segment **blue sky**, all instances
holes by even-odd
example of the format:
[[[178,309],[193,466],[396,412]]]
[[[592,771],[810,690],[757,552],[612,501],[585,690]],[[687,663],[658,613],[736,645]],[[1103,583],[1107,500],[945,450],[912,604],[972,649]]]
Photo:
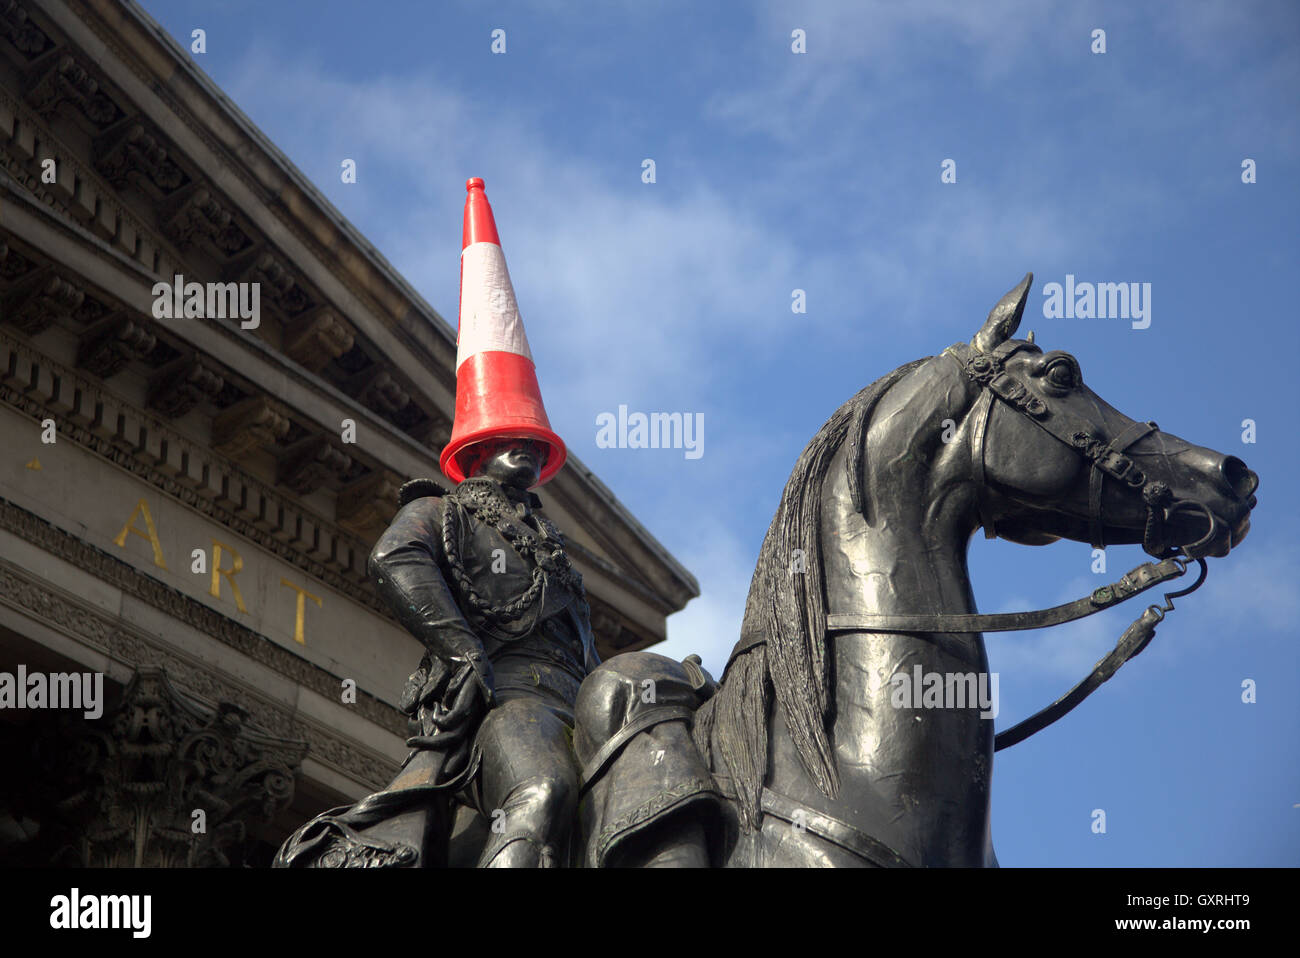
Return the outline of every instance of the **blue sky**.
[[[552,422],[572,449],[699,579],[704,595],[670,620],[666,654],[700,653],[716,675],[736,638],[753,562],[795,457],[828,416],[858,389],[901,364],[971,337],[997,299],[1031,269],[1037,278],[1024,324],[1045,348],[1074,352],[1092,389],[1127,414],[1246,461],[1262,478],[1251,535],[1165,623],[1152,646],[1072,715],[997,757],[993,780],[993,838],[1003,865],[1300,865],[1300,670],[1295,437],[1300,359],[1296,287],[1300,202],[1300,9],[1293,3],[869,3],[377,3],[148,0],[144,7],[188,49],[192,29],[207,30],[207,52],[195,61],[453,325],[465,178],[485,177]],[[987,637],[1006,727],[1051,701],[1086,673],[1137,612],[1124,608],[1048,632]],[[1041,607],[1072,599],[1099,585],[1086,543],[1032,548],[975,539],[969,558],[982,612]],[[1043,318],[1041,289],[1072,274],[1080,281],[1151,283],[1151,327],[1116,320]],[[596,416],[618,409],[704,414],[704,453],[597,448]],[[1134,545],[1109,549],[1107,582],[1145,558]],[[340,182],[342,159],[357,160],[357,183]],[[1256,160],[1258,183],[1241,183],[1242,159]],[[1241,703],[1241,682],[1258,682],[1257,704]],[[791,313],[793,289],[806,290],[807,313]],[[956,161],[957,183],[940,183],[943,160]],[[806,54],[791,52],[793,29],[806,31]],[[1106,30],[1106,53],[1090,52],[1095,28]],[[1107,833],[1091,832],[1095,808],[1106,810]],[[656,161],[656,183],[641,182],[643,159]],[[1245,418],[1257,422],[1257,442],[1241,442]],[[505,30],[506,54],[490,52],[496,28]]]

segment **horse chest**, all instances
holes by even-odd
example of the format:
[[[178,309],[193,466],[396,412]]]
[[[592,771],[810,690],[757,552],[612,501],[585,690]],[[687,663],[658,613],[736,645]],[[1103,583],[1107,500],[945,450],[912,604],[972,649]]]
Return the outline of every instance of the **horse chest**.
[[[978,708],[901,708],[896,705],[892,677],[920,666],[926,671],[968,672],[972,663],[986,662],[978,635],[969,638],[964,647],[944,649],[936,641],[951,637],[856,632],[837,635],[833,640],[835,716],[831,735],[842,787],[834,800],[821,794],[805,779],[799,783],[785,782],[795,799],[853,825],[917,863],[985,864],[989,853],[988,818],[993,732],[992,720],[980,717]],[[783,723],[773,723],[773,750],[778,765],[797,760]]]
[[[937,676],[946,689],[967,678],[975,689],[982,688],[980,676],[987,673],[987,661],[979,636],[964,637],[889,633],[846,632],[833,637],[836,716],[833,728],[836,753],[851,767],[867,768],[890,774],[909,773],[917,758],[911,751],[924,741],[944,753],[944,761],[968,762],[971,749],[977,750],[985,732],[991,740],[992,718],[982,718],[976,701],[956,703],[950,695],[936,701],[913,688],[916,676]]]

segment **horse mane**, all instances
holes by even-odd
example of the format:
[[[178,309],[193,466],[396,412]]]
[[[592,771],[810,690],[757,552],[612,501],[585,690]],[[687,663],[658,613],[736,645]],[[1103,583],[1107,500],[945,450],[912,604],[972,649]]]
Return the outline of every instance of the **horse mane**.
[[[830,675],[827,667],[825,586],[820,547],[820,517],[824,482],[833,459],[846,440],[852,444],[845,465],[854,509],[866,516],[869,503],[860,482],[866,459],[866,435],[873,410],[887,389],[929,358],[912,361],[870,384],[836,410],[801,453],[788,480],[775,515],[762,544],[747,599],[740,639],[765,638],[732,659],[716,694],[695,714],[694,738],[703,755],[711,758],[715,745],[735,788],[742,822],[749,829],[757,828],[768,757],[767,721],[774,695],[801,761],[812,782],[828,797],[838,794],[839,779],[828,730],[831,713]]]

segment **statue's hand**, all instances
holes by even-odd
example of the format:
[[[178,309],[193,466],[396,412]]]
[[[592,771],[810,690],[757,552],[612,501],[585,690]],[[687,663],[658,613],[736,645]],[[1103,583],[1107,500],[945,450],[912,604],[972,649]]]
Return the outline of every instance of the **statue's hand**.
[[[481,650],[475,649],[461,655],[454,656],[451,661],[457,668],[457,673],[454,677],[455,681],[471,684],[478,688],[488,709],[495,705],[495,677],[491,662]],[[468,682],[471,677],[473,682]]]
[[[458,658],[451,660],[456,669],[439,706],[433,716],[433,723],[442,731],[451,732],[476,722],[493,703],[492,689],[494,680],[490,663],[484,657],[480,663],[474,663]]]
[[[480,720],[489,707],[473,667],[462,659],[452,659],[449,664],[456,670],[438,702],[426,704],[421,715],[424,731],[420,744],[426,748],[439,748],[450,747],[474,735]]]

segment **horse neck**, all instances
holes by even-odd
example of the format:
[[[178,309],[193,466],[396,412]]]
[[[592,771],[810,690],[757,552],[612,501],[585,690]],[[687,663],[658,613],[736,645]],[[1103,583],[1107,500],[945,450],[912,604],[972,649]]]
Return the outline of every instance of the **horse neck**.
[[[825,568],[829,611],[854,611],[888,613],[967,613],[976,611],[967,562],[967,549],[974,526],[974,497],[968,481],[968,447],[965,442],[935,443],[933,449],[922,449],[908,438],[885,435],[874,440],[862,480],[868,503],[866,517],[853,509],[841,452],[825,480],[821,532],[822,556]]]

